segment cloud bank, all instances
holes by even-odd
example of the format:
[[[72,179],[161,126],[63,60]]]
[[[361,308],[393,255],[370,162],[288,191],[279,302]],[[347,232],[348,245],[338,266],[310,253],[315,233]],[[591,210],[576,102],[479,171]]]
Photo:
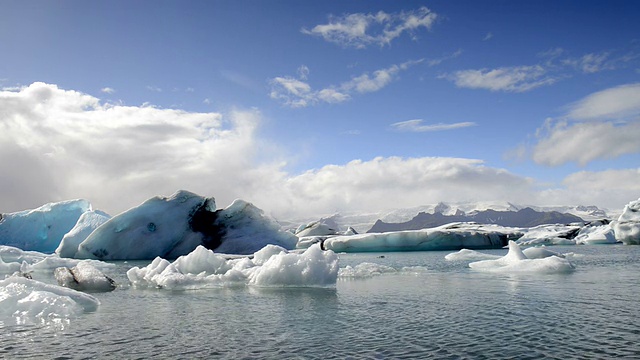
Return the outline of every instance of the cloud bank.
[[[285,171],[286,161],[278,146],[260,138],[258,130],[262,121],[258,111],[233,111],[229,113],[196,113],[145,106],[127,106],[104,104],[93,96],[43,83],[35,83],[15,91],[0,91],[0,212],[10,212],[36,207],[48,202],[85,197],[97,208],[115,214],[156,195],[169,195],[178,189],[186,189],[207,196],[214,196],[219,207],[225,207],[237,197],[250,201],[279,219],[326,215],[335,212],[368,212],[448,201],[507,201],[536,205],[565,204],[594,204],[607,207],[620,207],[630,200],[638,197],[637,170],[623,170],[600,172],[582,172],[569,176],[561,188],[541,190],[535,180],[485,165],[482,160],[472,159],[427,157],[419,158],[380,157],[369,160],[356,160],[340,165],[330,165],[296,174]]]

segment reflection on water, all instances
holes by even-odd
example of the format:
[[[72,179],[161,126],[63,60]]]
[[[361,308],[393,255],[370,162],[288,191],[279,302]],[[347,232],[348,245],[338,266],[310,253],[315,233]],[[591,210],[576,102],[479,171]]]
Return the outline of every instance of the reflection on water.
[[[315,358],[319,359],[370,358],[470,358],[477,359],[516,358],[520,359],[557,358],[640,358],[639,292],[640,247],[608,246],[554,247],[561,252],[572,251],[579,255],[572,258],[577,268],[574,273],[559,275],[510,275],[472,272],[464,262],[448,262],[443,259],[447,252],[411,253],[366,254],[341,255],[341,267],[370,262],[397,268],[420,267],[421,271],[402,271],[363,278],[340,278],[335,288],[264,288],[244,287],[175,292],[155,290],[139,290],[123,286],[113,292],[98,295],[102,303],[98,310],[74,320],[63,330],[25,326],[4,327],[0,336],[0,358],[84,358],[103,357],[126,358]],[[116,279],[126,285],[124,272],[133,265],[120,263]]]

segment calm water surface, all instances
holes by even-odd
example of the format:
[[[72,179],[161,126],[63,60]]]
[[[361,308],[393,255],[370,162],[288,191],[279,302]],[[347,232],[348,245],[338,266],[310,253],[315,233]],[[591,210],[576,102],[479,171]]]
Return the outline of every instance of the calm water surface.
[[[159,290],[141,290],[122,285],[115,292],[96,294],[102,303],[98,310],[73,319],[66,327],[6,326],[0,329],[0,358],[89,358],[147,358],[278,359],[289,358],[312,359],[398,359],[402,358],[473,359],[540,359],[583,359],[640,358],[640,289],[640,245],[552,247],[555,252],[574,252],[575,273],[559,275],[507,275],[473,272],[467,266],[467,262],[448,262],[443,259],[448,252],[428,252],[340,255],[341,267],[371,262],[397,268],[418,267],[396,273],[353,279],[339,279],[335,289],[243,287],[174,292]],[[135,263],[120,263],[112,274],[120,284],[128,284],[125,273]],[[502,249],[487,253],[504,254]]]

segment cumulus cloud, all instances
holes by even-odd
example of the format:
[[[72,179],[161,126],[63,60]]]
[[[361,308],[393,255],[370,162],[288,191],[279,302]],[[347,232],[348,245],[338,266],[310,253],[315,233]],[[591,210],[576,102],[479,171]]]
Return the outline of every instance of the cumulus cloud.
[[[415,40],[415,31],[421,28],[431,29],[438,15],[425,7],[420,7],[418,10],[404,11],[397,13],[388,13],[381,11],[377,13],[356,13],[330,17],[328,24],[317,25],[310,30],[303,28],[302,33],[310,35],[319,36],[328,41],[344,47],[365,48],[372,44],[382,46],[389,45],[395,39],[405,32],[410,33]]]
[[[113,88],[107,87],[105,87],[101,89],[101,92],[108,94],[112,94],[116,92],[115,91]]]
[[[473,122],[462,122],[446,124],[445,123],[429,124],[423,124],[423,119],[413,119],[415,120],[410,120],[391,124],[391,127],[398,131],[413,132],[428,132],[450,130],[474,126],[477,124]]]
[[[370,74],[364,73],[340,84],[336,86],[334,85],[318,90],[313,90],[310,84],[306,82],[309,70],[306,66],[298,68],[298,77],[285,76],[273,78],[269,82],[271,86],[270,97],[281,102],[286,106],[297,108],[315,105],[319,103],[340,103],[350,100],[353,94],[375,92],[380,90],[398,78],[398,72],[406,70],[410,67],[423,61],[422,59],[415,61],[408,61],[398,65],[394,64],[387,68],[377,70]]]
[[[525,92],[543,86],[555,83],[558,79],[549,75],[545,69],[539,65],[527,66],[504,67],[495,69],[465,70],[457,71],[451,74],[440,76],[454,82],[457,87],[475,89],[484,89],[492,91],[521,92]]]
[[[581,100],[569,105],[567,114],[559,120],[549,119],[539,131],[538,136],[539,140],[533,149],[532,158],[537,163],[554,166],[570,162],[576,162],[583,166],[596,159],[611,159],[627,154],[640,153],[640,83],[636,83],[606,89],[590,95]]]
[[[0,141],[3,175],[0,179],[3,211],[16,210],[17,205],[34,206],[48,202],[71,198],[83,197],[93,201],[97,206],[112,211],[123,211],[122,206],[133,206],[147,198],[159,194],[170,194],[181,187],[205,194],[222,194],[224,202],[229,202],[241,195],[235,188],[263,170],[252,161],[259,143],[254,137],[254,132],[259,123],[259,114],[255,112],[232,112],[227,115],[216,113],[195,113],[144,106],[101,105],[99,99],[78,92],[60,89],[54,85],[35,83],[16,92],[0,91]]]

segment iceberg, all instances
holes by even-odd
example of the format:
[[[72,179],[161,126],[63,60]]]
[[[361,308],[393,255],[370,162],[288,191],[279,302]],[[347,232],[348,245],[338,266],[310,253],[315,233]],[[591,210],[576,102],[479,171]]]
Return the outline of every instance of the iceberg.
[[[112,269],[117,265],[95,260],[85,260],[62,258],[55,254],[46,254],[33,251],[26,251],[13,247],[0,245],[0,274],[9,275],[18,272],[25,274],[38,273],[44,273],[49,274],[53,273],[56,268],[61,267],[66,267],[70,268],[76,266],[81,263],[87,263],[94,267],[103,270]]]
[[[25,250],[31,250],[46,253],[53,253],[60,243],[64,235],[68,233],[75,225],[82,214],[91,209],[90,203],[86,200],[79,199],[47,204],[35,209],[12,213],[0,214],[0,244],[19,248]]]
[[[476,261],[469,264],[470,269],[479,271],[509,273],[507,274],[518,273],[544,273],[548,274],[555,273],[566,273],[574,271],[574,266],[566,259],[555,256],[531,259],[526,256],[515,241],[509,241],[509,252],[504,256],[497,259]]]
[[[574,239],[583,227],[583,225],[573,224],[569,225],[557,224],[550,224],[546,225],[541,225],[525,230],[524,235],[517,240],[518,245],[522,246],[543,245],[574,245],[577,243]]]
[[[127,276],[133,287],[146,288],[157,288],[173,290],[184,290],[230,286],[249,286],[280,287],[284,286],[307,287],[323,287],[335,285],[338,274],[338,257],[333,251],[322,251],[318,245],[312,246],[303,253],[295,253],[276,245],[268,245],[253,254],[253,257],[239,257],[231,258],[199,246],[192,252],[178,258],[172,263],[165,259],[158,257],[144,268],[134,267],[127,272]]]
[[[17,324],[15,325],[29,324],[61,326],[83,313],[95,311],[100,303],[98,299],[91,295],[74,290],[33,280],[20,276],[12,276],[0,281],[0,325]]]
[[[60,257],[73,258],[75,257],[79,246],[91,233],[110,218],[109,214],[99,211],[87,211],[81,215],[74,227],[66,234],[64,236],[55,251]]]
[[[601,225],[597,226],[589,226],[582,228],[578,234],[575,238],[576,244],[585,245],[609,244],[613,244],[617,242],[614,232],[610,225]]]
[[[622,213],[617,220],[612,225],[615,235],[616,240],[628,245],[640,245],[640,199],[631,202],[625,206]]]
[[[250,254],[269,244],[279,245],[289,249],[294,249],[297,239],[292,233],[281,230],[279,225],[273,220],[264,216],[262,210],[245,201],[237,200],[225,209],[216,210],[214,198],[206,198],[181,189],[169,197],[154,197],[137,206],[111,218],[97,228],[79,245],[75,257],[80,258],[107,260],[143,260],[157,257],[172,259],[188,254],[200,245],[223,253],[240,254]]]
[[[80,291],[99,292],[105,292],[114,290],[116,287],[114,280],[107,276],[95,267],[87,262],[83,261],[71,268],[65,267],[59,267],[54,270],[54,275],[59,285],[65,287]]]
[[[457,252],[448,254],[445,256],[445,260],[450,261],[466,261],[479,260],[496,259],[501,256],[496,255],[488,254],[473,250],[469,249],[462,249]]]
[[[494,225],[484,225],[472,223],[454,223],[430,229],[412,230],[382,233],[370,233],[347,236],[338,236],[327,238],[321,245],[326,249],[338,252],[370,252],[403,251],[448,250],[456,250],[464,248],[471,249],[482,249],[501,248],[506,245],[509,239],[519,238],[520,234],[517,230]]]

